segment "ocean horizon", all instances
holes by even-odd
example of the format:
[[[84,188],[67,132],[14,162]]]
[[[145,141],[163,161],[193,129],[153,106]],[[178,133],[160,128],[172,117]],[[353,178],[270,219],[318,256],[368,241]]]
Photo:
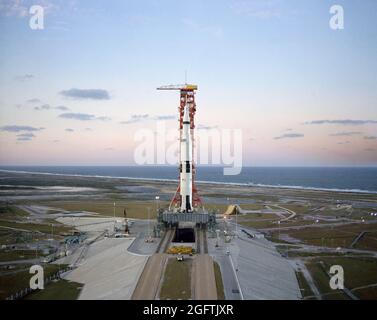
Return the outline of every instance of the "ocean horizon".
[[[223,167],[198,166],[196,170],[196,182],[244,185],[267,187],[277,187],[352,192],[358,192],[377,193],[377,167],[243,167],[240,175],[223,176]],[[176,166],[0,166],[0,170],[4,172],[35,173],[54,175],[81,176],[96,177],[119,178],[174,181],[178,179],[179,173]]]

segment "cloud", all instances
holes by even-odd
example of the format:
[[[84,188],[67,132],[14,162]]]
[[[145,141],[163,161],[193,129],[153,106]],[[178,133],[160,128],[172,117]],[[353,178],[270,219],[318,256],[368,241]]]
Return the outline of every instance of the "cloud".
[[[144,121],[153,120],[161,121],[165,120],[166,121],[171,120],[175,120],[177,116],[173,115],[165,115],[153,116],[153,117],[148,114],[133,114],[135,115],[131,115],[130,119],[125,121],[121,121],[120,124],[131,124],[140,122]]]
[[[177,117],[174,115],[160,115],[162,116],[157,116],[153,119],[158,120],[175,120]]]
[[[47,104],[41,106],[37,106],[33,108],[36,110],[47,110],[51,109],[51,106]]]
[[[198,131],[199,130],[209,130],[218,128],[218,126],[216,125],[212,125],[214,126],[200,124],[197,126]]]
[[[88,121],[97,120],[106,121],[111,120],[111,118],[102,116],[98,117],[91,114],[75,113],[63,113],[64,114],[60,114],[58,117],[66,119],[70,119],[82,121]]]
[[[138,122],[143,121],[150,119],[150,118],[149,114],[138,114],[136,115],[132,115],[130,119],[125,121],[119,122],[122,124],[130,124]]]
[[[223,37],[223,30],[221,27],[215,26],[206,26],[200,25],[195,21],[191,19],[185,18],[181,20],[183,24],[192,30],[201,34],[205,33],[210,35],[215,38],[220,39]]]
[[[67,107],[62,105],[54,107],[53,107],[48,104],[44,104],[44,105],[34,107],[34,110],[40,111],[43,110],[56,110],[63,111],[67,111],[70,109]]]
[[[252,0],[254,1],[246,0],[237,0],[230,4],[231,8],[235,13],[239,14],[253,17],[261,19],[277,18],[281,16],[281,12],[279,8],[279,1],[275,0]]]
[[[377,136],[364,136],[364,139],[369,140],[376,140],[377,138]]]
[[[275,140],[277,140],[289,138],[299,138],[304,137],[304,134],[296,133],[287,133],[285,134],[284,134],[280,136],[274,137]]]
[[[351,142],[349,141],[345,141],[343,142],[338,142],[337,144],[341,145],[348,144]]]
[[[16,139],[18,140],[16,141],[30,141],[33,139],[31,138],[25,137],[21,137]]]
[[[24,133],[20,134],[17,134],[17,137],[25,137],[32,138],[36,136],[32,133]]]
[[[34,75],[32,74],[26,74],[22,75],[19,75],[15,77],[15,80],[20,81],[26,81],[30,80],[34,78]]]
[[[51,142],[55,143],[59,143],[61,141],[59,140],[52,140]]]
[[[377,120],[356,120],[347,119],[343,120],[316,120],[303,123],[306,125],[315,125],[330,124],[349,125],[358,125],[373,124],[377,124]]]
[[[0,0],[0,15],[9,16],[14,16],[20,18],[24,18],[29,16],[29,9],[33,4],[37,4],[42,6],[45,14],[47,14],[60,8],[57,4],[52,1],[46,0],[40,0],[35,3],[31,1],[19,0]]]
[[[74,132],[74,129],[70,128],[66,128],[65,131],[68,132]]]
[[[364,149],[364,151],[371,152],[377,151],[375,149],[371,148],[366,148],[368,149]]]
[[[102,116],[98,116],[100,117],[96,117],[96,120],[106,121],[110,121],[112,119],[110,117]]]
[[[62,111],[67,111],[70,109],[68,107],[61,105],[59,106],[54,107],[54,109]]]
[[[11,125],[10,125],[8,125],[0,127],[0,131],[13,132],[17,132],[28,131],[26,132],[40,131],[44,129],[43,127],[37,128],[30,126]]]
[[[95,118],[95,116],[90,114],[74,113],[64,113],[59,115],[60,118],[69,119],[73,119],[83,121],[87,121],[94,120]]]
[[[17,134],[17,141],[29,141],[36,137],[33,133],[24,133],[20,134]]]
[[[37,98],[33,98],[26,101],[28,103],[40,103],[41,101],[41,100]]]
[[[59,91],[61,92],[59,93],[65,97],[76,99],[83,99],[104,100],[109,100],[110,96],[107,90],[101,89],[82,89],[72,88],[68,90]]]
[[[331,136],[348,136],[359,135],[362,133],[360,132],[352,131],[354,132],[348,131],[349,132],[343,131],[345,132],[339,132],[331,134],[328,135]]]
[[[25,17],[28,16],[29,12],[29,8],[22,1],[10,0],[2,0],[4,1],[0,1],[0,12],[2,15],[9,16]]]

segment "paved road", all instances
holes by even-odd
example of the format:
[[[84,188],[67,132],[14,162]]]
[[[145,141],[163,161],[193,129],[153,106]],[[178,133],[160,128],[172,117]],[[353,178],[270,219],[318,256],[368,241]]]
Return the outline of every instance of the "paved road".
[[[140,220],[134,220],[130,228],[130,236],[134,236],[136,238],[128,249],[128,251],[136,254],[147,255],[152,255],[156,252],[160,239],[161,238],[153,238],[153,242],[146,242],[146,240],[152,232],[151,231],[155,223],[156,222],[148,222],[148,220],[144,221]]]
[[[219,254],[214,255],[214,256],[215,261],[219,264],[222,276],[225,298],[228,300],[241,300],[241,295],[240,295],[238,286],[235,274],[230,261],[230,257],[224,254]]]
[[[282,207],[278,205],[271,205],[280,209],[282,209],[291,214],[287,217],[281,220],[282,221],[287,221],[295,217],[296,216],[296,212],[295,212],[292,210],[288,209],[284,207]]]
[[[322,300],[322,296],[315,283],[312,277],[305,264],[302,260],[298,259],[295,259],[294,262],[298,268],[297,267],[297,271],[300,270],[305,278],[307,283],[311,289],[311,290],[316,298],[316,299],[321,300]]]
[[[135,255],[128,252],[127,248],[133,240],[124,238],[105,238],[90,245],[78,267],[69,272],[65,275],[65,279],[76,282],[83,283],[84,286],[79,296],[79,300],[119,300],[129,300],[139,279],[147,259],[145,256]],[[66,257],[54,263],[63,263]]]
[[[37,264],[41,263],[42,258],[35,258],[37,259],[32,259],[16,260],[0,262],[0,265],[9,265],[24,264],[29,265]]]
[[[289,251],[296,252],[325,252],[331,254],[338,253],[361,254],[365,254],[365,255],[377,258],[377,252],[375,251],[358,249],[342,248],[339,250],[336,248],[318,246],[302,244],[303,243],[299,243],[295,244],[284,244],[285,247],[290,248],[288,247],[292,247],[295,249],[290,249]],[[281,246],[283,244],[279,243],[274,244],[277,246]],[[296,249],[294,248],[296,247],[300,247],[300,249]]]
[[[248,228],[242,227],[238,227],[238,237],[233,239],[228,243],[224,242],[223,236],[220,237],[218,249],[215,247],[216,239],[210,239],[209,253],[215,257],[215,260],[219,262],[222,274],[226,299],[240,299],[241,295],[234,297],[231,293],[236,293],[239,289],[243,299],[273,299],[275,300],[300,299],[301,295],[294,269],[286,258],[283,258],[276,250],[274,245],[265,239],[251,239],[240,230],[243,229],[248,230]],[[228,227],[235,235],[235,224],[229,223]],[[234,271],[231,266],[230,257],[234,265]],[[229,257],[224,253],[229,249]],[[237,279],[240,286],[238,289]]]
[[[207,254],[199,254],[194,258],[192,274],[193,291],[193,296],[195,300],[217,300],[217,293],[213,261],[212,257]]]
[[[353,222],[349,222],[331,223],[330,224],[324,223],[325,224],[315,223],[306,225],[296,226],[283,227],[277,228],[279,227],[269,228],[264,228],[258,230],[260,231],[278,231],[279,228],[281,230],[279,231],[292,230],[298,230],[308,228],[315,228],[332,227],[336,227],[340,226],[356,224],[360,224],[363,223],[360,221],[356,221],[354,220]],[[371,220],[373,221],[365,221],[364,224],[377,224],[377,221]]]
[[[149,257],[140,278],[134,291],[131,298],[133,300],[152,300],[156,299],[160,284],[167,261],[168,255],[164,254],[157,253]]]

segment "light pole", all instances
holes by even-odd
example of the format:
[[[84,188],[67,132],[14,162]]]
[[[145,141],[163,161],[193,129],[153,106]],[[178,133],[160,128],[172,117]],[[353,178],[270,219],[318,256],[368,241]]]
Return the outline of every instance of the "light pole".
[[[115,214],[116,204],[114,201],[113,205],[113,209],[114,223],[114,234],[116,231],[116,223]]]
[[[278,239],[280,242],[280,225],[281,221],[279,219],[278,224]]]
[[[34,239],[36,240],[36,248],[35,252],[36,256],[36,260],[38,257],[38,243],[39,239],[35,237]]]
[[[219,235],[220,231],[218,228],[216,231],[217,238],[216,236],[216,247],[220,246],[219,245]]]
[[[150,237],[150,207],[147,208],[148,212],[148,240]]]
[[[159,208],[159,201],[160,197],[158,196],[155,197],[156,201],[156,211],[158,214]]]
[[[235,207],[236,221],[236,238],[238,238],[238,218],[237,220],[238,214],[238,210],[236,205]]]

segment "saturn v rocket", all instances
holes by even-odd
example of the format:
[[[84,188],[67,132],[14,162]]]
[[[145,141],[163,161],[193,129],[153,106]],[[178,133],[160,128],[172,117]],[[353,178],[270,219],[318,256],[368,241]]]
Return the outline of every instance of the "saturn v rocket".
[[[180,195],[181,203],[180,208],[181,212],[192,212],[192,197],[193,193],[192,186],[193,179],[192,172],[192,139],[190,129],[191,126],[189,112],[189,106],[187,103],[184,108],[183,119],[180,135]]]
[[[190,84],[186,84],[182,85],[172,85],[159,87],[158,90],[180,90],[179,120],[180,140],[179,165],[179,184],[176,192],[170,204],[169,209],[180,212],[193,212],[198,206],[202,206],[201,200],[197,193],[197,190],[195,186],[195,166],[193,162],[194,137],[193,132],[195,127],[194,118],[196,110],[195,93],[197,86]]]

